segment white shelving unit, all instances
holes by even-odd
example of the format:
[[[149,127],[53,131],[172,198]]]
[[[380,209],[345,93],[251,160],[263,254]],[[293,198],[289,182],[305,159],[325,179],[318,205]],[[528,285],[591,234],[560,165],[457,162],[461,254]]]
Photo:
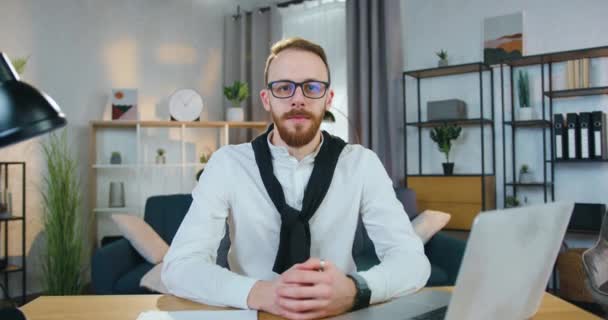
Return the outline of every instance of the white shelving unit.
[[[220,121],[198,122],[158,121],[91,121],[90,126],[91,133],[90,152],[90,209],[96,216],[97,244],[103,237],[118,235],[118,231],[110,219],[111,214],[116,213],[135,214],[143,217],[146,198],[154,195],[182,193],[190,193],[196,182],[195,176],[198,171],[204,168],[205,164],[198,162],[201,152],[208,154],[227,144],[229,140],[230,130],[235,128],[256,130],[256,135],[267,128],[268,122],[228,122]],[[109,206],[109,182],[122,182],[125,190],[125,207],[115,208]],[[159,147],[165,149],[166,164],[155,164],[156,151]],[[110,164],[111,152],[121,152],[122,164]]]

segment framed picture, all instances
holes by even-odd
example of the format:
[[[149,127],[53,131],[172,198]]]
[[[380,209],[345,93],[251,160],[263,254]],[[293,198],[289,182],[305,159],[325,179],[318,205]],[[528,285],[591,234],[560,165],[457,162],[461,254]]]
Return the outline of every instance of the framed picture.
[[[523,56],[523,12],[518,13],[488,18],[484,19],[484,46],[484,62],[489,65],[494,65],[506,60]]]
[[[137,102],[138,98],[137,89],[112,89],[111,105],[112,109],[112,120],[138,120],[138,107]]]

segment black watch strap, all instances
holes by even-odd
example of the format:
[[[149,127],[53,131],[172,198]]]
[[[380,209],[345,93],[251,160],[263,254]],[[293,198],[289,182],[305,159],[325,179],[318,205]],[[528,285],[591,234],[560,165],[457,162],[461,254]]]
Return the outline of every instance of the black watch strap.
[[[357,310],[368,307],[370,303],[371,295],[371,291],[367,284],[366,280],[358,274],[355,273],[346,275],[351,279],[352,279],[355,285],[356,289],[355,301],[353,306],[352,311]]]

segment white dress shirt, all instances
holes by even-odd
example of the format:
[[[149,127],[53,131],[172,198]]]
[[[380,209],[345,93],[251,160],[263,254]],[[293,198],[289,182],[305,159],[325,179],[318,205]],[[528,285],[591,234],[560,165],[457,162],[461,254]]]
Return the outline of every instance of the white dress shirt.
[[[273,280],[279,275],[272,271],[278,249],[281,220],[280,215],[267,193],[259,172],[251,143],[224,146],[213,154],[192,193],[193,201],[164,259],[162,280],[170,292],[176,296],[211,305],[236,307],[246,309],[249,292],[257,280]],[[329,189],[321,205],[310,220],[311,243],[310,256],[332,261],[345,274],[357,272],[352,255],[352,246],[359,215],[360,215],[381,263],[359,274],[366,280],[371,291],[371,304],[416,291],[425,285],[430,275],[430,266],[420,239],[415,233],[401,203],[397,199],[390,179],[376,154],[362,146],[349,144],[342,151]],[[314,165],[314,159],[319,149],[299,161],[288,153],[287,148],[272,145],[269,140],[274,172],[284,191],[286,203],[296,209],[301,211],[304,192]],[[228,255],[229,270],[216,265],[217,250],[225,232],[226,218],[229,225],[231,245]]]

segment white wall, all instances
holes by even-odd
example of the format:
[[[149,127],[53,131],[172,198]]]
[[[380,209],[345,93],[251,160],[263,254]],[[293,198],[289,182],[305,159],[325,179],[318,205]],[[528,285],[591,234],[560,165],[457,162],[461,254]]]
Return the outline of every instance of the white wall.
[[[168,119],[166,99],[177,88],[195,88],[203,96],[205,107],[203,119],[223,120],[222,102],[223,14],[233,11],[233,1],[211,0],[79,0],[0,0],[0,50],[13,57],[32,55],[22,79],[45,91],[57,101],[66,115],[82,178],[84,199],[83,209],[88,208],[88,163],[89,121],[102,119],[111,88],[138,87],[140,115],[142,119]],[[39,138],[0,150],[0,161],[26,161],[28,166],[27,187],[27,212],[28,292],[41,292],[40,263],[42,220],[42,207],[39,189],[44,169],[39,144],[44,138]],[[10,230],[10,256],[18,255],[20,251],[20,225],[16,224]],[[16,274],[11,282],[13,295],[20,292],[20,275]]]
[[[405,65],[407,70],[435,67],[437,59],[434,52],[447,48],[451,64],[483,61],[482,43],[484,18],[524,11],[524,54],[527,55],[608,45],[608,20],[604,17],[608,9],[608,2],[600,0],[577,1],[525,0],[502,1],[494,0],[406,0],[401,3],[404,21]],[[558,164],[555,169],[556,175],[556,200],[568,200],[582,202],[608,202],[608,164]],[[427,100],[457,97],[467,102],[470,116],[478,116],[479,100],[477,74],[432,80],[423,80],[422,93],[423,118]],[[466,128],[456,144],[454,153],[457,173],[479,171],[479,130]],[[517,134],[517,166],[527,162],[532,168],[537,179],[542,180],[541,130],[536,131],[524,130]],[[500,71],[495,69],[495,94],[497,181],[498,205],[502,207],[502,119],[500,115]],[[608,112],[608,97],[603,96],[554,101],[555,113],[577,112],[603,109]],[[423,131],[423,163],[424,173],[440,173],[443,159],[428,136],[428,131]],[[608,59],[602,58],[592,62],[591,85],[608,85]],[[418,173],[417,131],[410,128],[408,132],[408,170],[409,174]],[[528,68],[533,79],[532,103],[539,114],[541,109],[540,76],[540,66]],[[414,121],[416,114],[416,94],[414,80],[409,77],[407,89],[408,121]],[[556,65],[554,69],[554,89],[564,88],[563,65]],[[542,202],[542,193],[538,191],[525,191],[520,188],[517,193],[527,195],[530,202]],[[505,108],[510,111],[508,84],[505,88]],[[487,112],[485,116],[490,117],[488,97],[484,99]],[[487,164],[492,163],[489,157]]]

